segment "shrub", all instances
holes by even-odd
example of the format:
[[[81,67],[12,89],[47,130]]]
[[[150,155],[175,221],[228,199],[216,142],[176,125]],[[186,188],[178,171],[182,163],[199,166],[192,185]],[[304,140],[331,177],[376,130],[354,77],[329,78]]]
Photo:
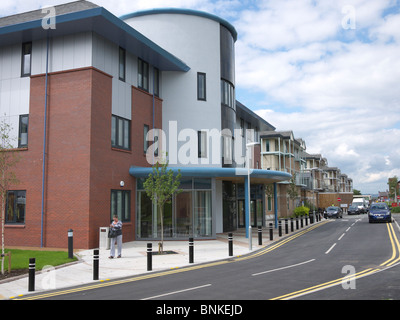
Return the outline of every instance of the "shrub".
[[[400,213],[400,207],[392,207],[391,212],[394,213]]]
[[[308,207],[302,206],[300,207],[295,208],[294,213],[295,217],[308,215],[310,210]]]

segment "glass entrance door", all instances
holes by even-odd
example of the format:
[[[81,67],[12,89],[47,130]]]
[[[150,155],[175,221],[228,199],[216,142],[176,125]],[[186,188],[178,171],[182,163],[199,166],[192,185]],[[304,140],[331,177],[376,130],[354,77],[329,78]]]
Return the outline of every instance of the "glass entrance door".
[[[262,211],[260,215],[258,208],[259,209],[256,205],[256,201],[252,200],[250,202],[250,218],[252,227],[256,227],[258,222],[258,224],[262,223],[259,218],[257,217],[262,215]],[[245,206],[245,200],[238,200],[238,208],[239,222],[238,227],[243,229],[246,225],[246,218],[245,211],[246,213]]]

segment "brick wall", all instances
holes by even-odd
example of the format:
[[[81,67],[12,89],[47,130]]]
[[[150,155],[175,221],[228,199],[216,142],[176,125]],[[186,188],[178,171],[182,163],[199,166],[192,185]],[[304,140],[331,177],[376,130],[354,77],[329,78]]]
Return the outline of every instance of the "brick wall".
[[[128,174],[131,165],[149,166],[143,152],[143,125],[148,124],[152,129],[153,117],[153,96],[132,86],[132,96],[131,151],[123,151],[111,148],[111,125],[112,77],[92,67],[50,74],[49,79],[48,121],[47,136],[45,204],[43,230],[44,247],[67,248],[67,232],[70,228],[74,230],[74,248],[98,248],[99,238],[99,228],[110,224],[110,201],[111,189],[121,189],[120,180],[125,182],[123,189],[131,191],[131,222],[123,224],[123,242],[135,240],[136,192],[136,180]],[[41,236],[41,203],[44,115],[45,75],[31,77],[30,117],[29,122],[29,149],[20,152],[21,159],[15,170],[20,183],[10,189],[27,191],[27,196],[25,226],[6,226],[6,246],[22,246],[39,247]],[[155,128],[162,128],[162,99],[154,98]]]

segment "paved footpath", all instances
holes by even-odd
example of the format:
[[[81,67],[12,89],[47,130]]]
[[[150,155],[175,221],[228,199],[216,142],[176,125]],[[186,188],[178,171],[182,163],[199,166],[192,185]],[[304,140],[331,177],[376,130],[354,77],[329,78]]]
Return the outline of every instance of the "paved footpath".
[[[147,271],[147,243],[152,243],[154,251],[158,250],[158,241],[134,241],[123,244],[121,258],[108,259],[109,250],[101,249],[99,260],[99,280],[93,280],[93,256],[94,250],[84,250],[73,253],[78,257],[79,261],[70,264],[55,268],[50,267],[47,272],[40,270],[36,270],[35,281],[35,293],[110,280],[142,274],[193,265],[189,263],[189,241],[164,241],[164,251],[174,251],[174,254],[152,255],[152,271]],[[228,233],[218,234],[216,240],[194,240],[194,264],[203,263],[230,258],[229,254]],[[262,235],[262,245],[258,245],[258,232],[253,227],[252,238],[252,251],[249,247],[249,240],[245,236],[244,231],[240,230],[233,232],[233,257],[245,255],[271,244],[269,237],[269,230],[264,227]],[[28,291],[28,275],[0,281],[0,300],[16,298],[33,293]],[[281,238],[278,234],[278,230],[274,229],[273,242],[286,236],[284,224]],[[294,228],[294,233],[302,230]],[[292,234],[289,227],[288,235]]]

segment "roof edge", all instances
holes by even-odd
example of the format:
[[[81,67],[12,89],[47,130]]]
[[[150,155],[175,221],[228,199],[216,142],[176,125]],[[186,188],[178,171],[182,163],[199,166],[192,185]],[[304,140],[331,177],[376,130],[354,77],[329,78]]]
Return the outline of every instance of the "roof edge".
[[[181,14],[197,16],[213,20],[221,24],[229,30],[233,37],[235,42],[237,41],[238,34],[234,26],[227,21],[213,14],[207,12],[190,9],[172,8],[159,8],[157,9],[152,9],[135,12],[123,15],[119,17],[122,20],[126,20],[132,18],[148,15],[159,14]]]

